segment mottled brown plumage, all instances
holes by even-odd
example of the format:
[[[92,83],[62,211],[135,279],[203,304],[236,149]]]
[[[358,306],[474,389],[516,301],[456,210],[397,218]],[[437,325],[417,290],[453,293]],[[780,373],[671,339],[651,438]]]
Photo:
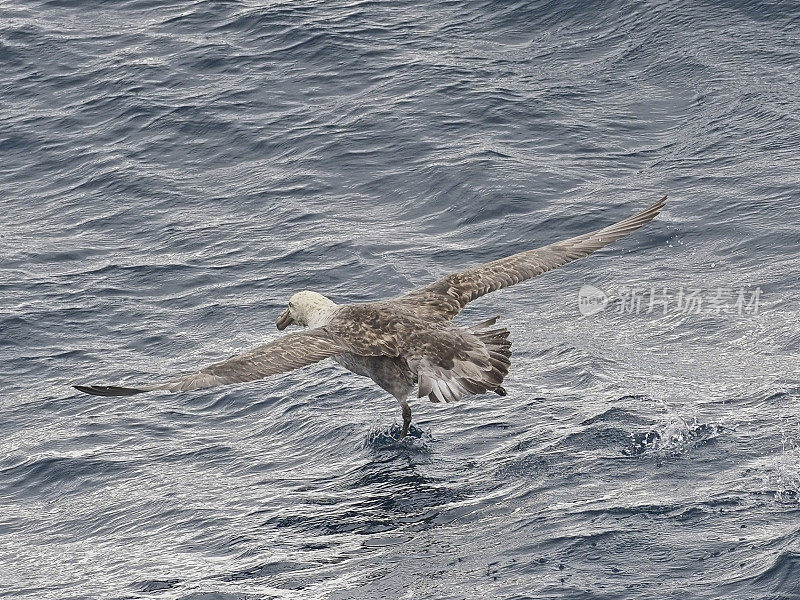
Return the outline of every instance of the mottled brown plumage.
[[[81,391],[95,395],[122,396],[153,390],[186,391],[255,380],[296,369],[331,357],[356,374],[369,377],[395,397],[402,406],[404,424],[401,437],[406,435],[412,417],[406,398],[417,384],[419,397],[427,396],[433,402],[451,402],[470,394],[481,394],[490,391],[506,395],[501,385],[508,372],[511,354],[508,330],[493,327],[497,318],[469,327],[459,327],[451,321],[467,303],[493,291],[524,281],[589,254],[629,234],[654,218],[664,206],[665,197],[650,208],[611,226],[533,250],[523,252],[455,273],[395,299],[339,306],[316,292],[301,292],[293,296],[287,309],[278,319],[279,330],[292,323],[308,326],[307,330],[286,335],[239,356],[209,366],[196,372],[137,387],[103,386],[74,386]]]
[[[532,250],[519,253],[449,275],[429,285],[397,298],[401,302],[409,302],[432,314],[443,314],[452,319],[470,302],[486,294],[521,282],[588,255],[603,247],[628,235],[654,218],[665,205],[666,195],[650,208],[608,227]]]

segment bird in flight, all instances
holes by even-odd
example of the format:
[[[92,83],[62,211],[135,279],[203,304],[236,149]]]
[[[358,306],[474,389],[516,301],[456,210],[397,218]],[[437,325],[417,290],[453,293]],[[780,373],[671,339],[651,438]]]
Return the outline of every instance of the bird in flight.
[[[252,381],[293,370],[330,358],[356,374],[368,377],[397,400],[401,407],[403,424],[399,439],[407,435],[411,421],[411,411],[407,399],[416,386],[418,398],[428,397],[432,402],[453,402],[465,396],[491,392],[506,396],[502,383],[510,367],[511,345],[508,329],[496,326],[497,317],[469,326],[457,326],[452,320],[468,303],[486,294],[521,282],[588,255],[640,228],[659,214],[666,201],[666,196],[646,210],[604,228],[457,272],[396,298],[370,302],[339,305],[316,291],[302,291],[294,294],[277,320],[278,331],[295,324],[306,329],[287,334],[241,355],[208,366],[198,371],[135,387],[104,385],[74,385],[78,391],[101,396],[126,396],[156,390],[180,392]]]

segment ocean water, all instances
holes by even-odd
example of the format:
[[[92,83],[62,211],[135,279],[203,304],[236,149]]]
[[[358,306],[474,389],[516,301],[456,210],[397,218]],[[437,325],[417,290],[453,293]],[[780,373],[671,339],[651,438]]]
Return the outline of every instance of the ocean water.
[[[19,599],[503,598],[624,599],[800,599],[800,306],[797,290],[800,238],[800,11],[796,2],[376,2],[26,0],[0,3],[0,597]],[[192,393],[100,398],[76,393],[74,383],[132,383],[190,370],[275,338],[275,319],[293,292],[313,288],[342,303],[391,297],[452,271],[607,225],[646,207],[666,193],[669,203],[654,223],[591,257],[473,303],[457,320],[464,325],[495,315],[511,330],[514,354],[505,397],[487,395],[448,405],[416,400],[411,438],[395,443],[400,417],[396,402],[375,386],[327,362],[262,382]],[[581,314],[577,299],[582,286],[608,302],[597,314]]]

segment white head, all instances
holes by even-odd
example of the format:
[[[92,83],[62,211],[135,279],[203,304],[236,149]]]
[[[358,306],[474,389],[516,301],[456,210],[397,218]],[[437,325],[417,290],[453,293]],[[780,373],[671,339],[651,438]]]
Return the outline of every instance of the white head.
[[[302,291],[293,295],[289,300],[287,309],[283,311],[277,321],[277,330],[282,330],[292,323],[303,326],[318,326],[325,323],[335,303],[321,294],[311,291]]]

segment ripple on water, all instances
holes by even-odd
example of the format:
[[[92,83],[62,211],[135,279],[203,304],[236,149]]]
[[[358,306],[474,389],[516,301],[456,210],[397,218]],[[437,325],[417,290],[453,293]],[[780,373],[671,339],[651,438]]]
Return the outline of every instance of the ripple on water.
[[[658,3],[515,2],[417,3],[34,0],[3,4],[0,22],[0,203],[0,559],[3,594],[21,599],[102,598],[460,598],[797,598],[800,488],[797,262],[798,55],[796,2]],[[593,256],[472,304],[458,322],[476,322],[499,313],[512,331],[514,355],[505,397],[479,398],[445,406],[419,405],[409,437],[398,443],[397,403],[370,383],[324,363],[263,382],[191,394],[145,394],[116,402],[74,394],[70,382],[138,381],[189,370],[273,338],[275,317],[293,291],[318,288],[340,302],[377,300],[469,265],[579,234],[644,206],[667,192],[665,212],[645,230]],[[647,313],[650,291],[761,289],[759,314]],[[584,283],[603,290],[644,289],[640,314],[611,310],[581,319],[576,296]]]

